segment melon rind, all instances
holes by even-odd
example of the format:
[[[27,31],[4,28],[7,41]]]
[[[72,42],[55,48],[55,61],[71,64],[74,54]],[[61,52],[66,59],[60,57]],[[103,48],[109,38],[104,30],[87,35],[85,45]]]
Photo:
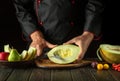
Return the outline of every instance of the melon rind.
[[[101,44],[100,46],[101,50],[105,50],[107,52],[111,54],[120,54],[120,46],[119,45],[115,45],[105,44]]]
[[[115,63],[120,63],[120,46],[118,45],[102,44],[101,44],[98,50],[100,53],[101,58],[99,58],[99,54],[97,53],[99,59],[102,60],[102,59],[107,62],[112,64]]]
[[[49,59],[50,60],[55,63],[60,64],[66,64],[74,62],[78,57],[78,56],[80,52],[80,48],[78,46],[74,45],[60,45],[50,50],[47,54],[47,55]],[[69,50],[67,49],[71,50],[71,55],[63,58],[64,57],[60,57],[63,59],[59,59],[55,57],[54,53],[59,50]],[[59,56],[61,56],[60,54]]]

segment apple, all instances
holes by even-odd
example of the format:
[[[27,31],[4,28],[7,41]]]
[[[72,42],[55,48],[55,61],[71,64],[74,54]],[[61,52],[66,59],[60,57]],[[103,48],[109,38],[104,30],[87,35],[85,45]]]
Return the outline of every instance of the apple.
[[[0,52],[0,60],[4,60],[7,61],[8,60],[9,52]]]

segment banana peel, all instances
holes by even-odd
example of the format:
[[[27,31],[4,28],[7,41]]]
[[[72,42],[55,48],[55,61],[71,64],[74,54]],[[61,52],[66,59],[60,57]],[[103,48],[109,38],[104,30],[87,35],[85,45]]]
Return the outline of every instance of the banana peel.
[[[120,63],[120,46],[119,45],[101,44],[99,47],[97,51],[97,55],[99,59],[102,61],[102,60],[105,60],[107,62],[112,64],[112,63]],[[98,51],[100,52],[98,53]],[[100,55],[99,55],[100,54]]]

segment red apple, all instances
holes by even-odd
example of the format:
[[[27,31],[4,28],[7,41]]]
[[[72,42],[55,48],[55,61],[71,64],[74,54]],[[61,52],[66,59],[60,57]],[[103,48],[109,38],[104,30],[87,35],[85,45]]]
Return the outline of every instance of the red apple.
[[[0,60],[6,60],[7,62],[9,54],[8,52],[7,52],[0,52]]]

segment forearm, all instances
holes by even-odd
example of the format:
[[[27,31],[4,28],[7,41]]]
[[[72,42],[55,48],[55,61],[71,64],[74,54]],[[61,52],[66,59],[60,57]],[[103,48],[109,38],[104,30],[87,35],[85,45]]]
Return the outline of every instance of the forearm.
[[[43,35],[42,32],[38,31],[36,31],[30,34],[30,36],[31,40],[34,41],[43,39]]]
[[[99,36],[101,32],[102,18],[102,13],[104,9],[103,0],[89,0],[89,1],[86,7],[86,14],[85,18],[86,16],[85,21],[84,31],[88,31],[94,33],[95,36]]]
[[[87,37],[85,38],[90,38],[92,41],[94,37],[94,34],[88,31],[84,31],[82,35],[85,36]]]
[[[13,3],[15,7],[16,12],[16,16],[18,20],[19,24],[20,22],[20,27],[21,27],[24,34],[28,36],[32,33],[37,30],[38,25],[37,18],[35,15],[34,7],[33,0],[13,0]]]

